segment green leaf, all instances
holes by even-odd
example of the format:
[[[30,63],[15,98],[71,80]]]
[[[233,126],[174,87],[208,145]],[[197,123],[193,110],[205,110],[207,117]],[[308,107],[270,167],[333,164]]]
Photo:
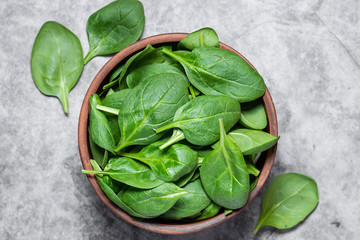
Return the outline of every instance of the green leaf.
[[[123,101],[127,98],[127,95],[132,91],[129,89],[125,89],[123,90],[117,91],[110,95],[105,97],[105,98],[102,102],[103,105],[111,108],[120,109],[122,108]]]
[[[115,141],[111,130],[110,125],[104,113],[96,109],[96,106],[101,103],[99,96],[96,94],[92,94],[90,97],[89,101],[90,123],[90,128],[89,126],[90,131],[91,139],[99,146],[111,152],[112,153],[114,153],[115,145]]]
[[[123,157],[119,157],[115,158],[111,158],[103,171],[91,171],[83,170],[82,173],[93,174],[99,174],[104,176],[106,175],[117,181],[127,184],[127,185],[142,189],[148,189],[156,187],[164,183],[160,179],[156,178],[154,174],[148,166],[142,163],[129,158]]]
[[[197,47],[204,46],[220,47],[219,46],[219,39],[217,33],[211,28],[205,27],[189,34],[189,35],[179,42],[178,46],[178,49],[185,49],[192,50]]]
[[[178,134],[170,139],[162,148],[172,144],[185,138],[191,143],[196,145],[205,146],[213,143],[219,139],[220,135],[220,128],[217,119],[222,118],[224,122],[225,130],[226,131],[230,130],[238,120],[240,116],[240,105],[235,99],[225,96],[199,96],[189,102],[180,108],[179,108],[174,117],[173,122],[160,128],[156,129],[157,133],[164,131],[171,128],[179,128],[183,133],[176,130]],[[180,137],[182,133],[184,137]]]
[[[153,218],[158,216],[162,214],[171,209],[181,196],[188,194],[186,191],[178,187],[172,183],[165,183],[153,189],[144,190],[131,187],[126,190],[122,195],[121,198],[124,203],[136,212],[148,218]]]
[[[89,132],[89,141],[90,149],[92,157],[92,159],[94,159],[101,168],[104,168],[106,166],[108,159],[107,155],[107,150],[104,149],[95,144],[91,137],[90,130]]]
[[[259,153],[264,151],[270,148],[276,144],[280,137],[276,137],[268,133],[261,131],[257,130],[245,129],[237,129],[233,131],[232,131],[227,134],[228,138],[236,144],[244,155],[250,155]],[[217,143],[213,145],[213,149],[214,148],[220,143]]]
[[[165,219],[179,220],[181,219],[192,216],[198,213],[208,206],[211,201],[205,192],[202,186],[200,179],[197,180],[189,183],[182,189],[187,190],[188,194],[181,196],[179,199],[171,209],[159,217]]]
[[[129,87],[129,88],[133,88],[138,85],[140,81],[143,81],[149,77],[153,77],[153,76],[165,73],[171,73],[178,74],[180,79],[184,81],[187,85],[189,84],[187,78],[183,72],[177,68],[171,65],[162,64],[156,63],[158,64],[152,64],[143,66],[136,69],[127,75],[126,80]]]
[[[168,148],[160,151],[159,147],[165,142],[159,141],[145,147],[138,153],[122,153],[122,155],[128,157],[133,158],[142,162],[148,165],[153,171],[157,178],[161,179],[166,182],[172,182],[177,180],[181,177],[190,172],[196,167],[198,158],[197,152],[193,150],[187,146],[182,144],[175,144]]]
[[[250,191],[252,191],[256,186],[258,181],[258,177],[253,175],[251,175],[250,178]]]
[[[112,186],[107,184],[101,176],[96,176],[96,177],[101,188],[105,194],[108,198],[122,209],[132,216],[137,217],[144,218],[148,218],[136,212],[127,206],[118,196],[114,191],[112,188]],[[90,160],[91,163],[95,171],[101,171],[101,169],[94,160]],[[125,186],[127,185],[122,185],[123,188],[127,187]]]
[[[219,212],[222,207],[219,205],[213,202],[212,202],[202,211],[201,215],[195,220],[202,220],[210,218],[214,216]]]
[[[267,118],[264,106],[263,105],[260,100],[256,100],[256,101],[245,103],[241,105],[242,109],[239,122],[244,126],[248,128],[262,130],[260,129],[264,129],[267,125]]]
[[[248,199],[250,184],[249,179],[249,175],[244,158],[240,150],[227,136],[224,127],[222,119],[219,119],[220,127],[220,143],[216,148],[205,157],[200,168],[200,176],[205,190],[209,197],[217,204],[229,209],[236,209],[245,205]]]
[[[171,122],[174,115],[177,109],[188,101],[186,83],[180,79],[178,74],[169,73],[165,73],[148,78],[132,89],[123,102],[118,119],[121,135],[120,141],[116,149],[117,153],[126,146],[135,145],[145,145],[153,143],[160,138],[163,134],[156,134],[154,129],[159,128]]]
[[[214,47],[205,47],[197,47],[190,53],[182,55],[164,49],[163,52],[167,54],[180,62],[184,68],[191,84],[192,84],[199,90],[206,95],[226,95],[235,99],[241,102],[248,102],[256,99],[262,96],[265,92],[266,87],[264,81],[258,72],[251,67],[246,61],[236,54],[226,50]]]
[[[89,51],[84,60],[85,64],[95,56],[115,53],[135,42],[142,34],[145,22],[144,11],[142,3],[136,0],[119,0],[111,3],[92,14],[88,19],[86,29],[89,42]]]
[[[296,173],[286,173],[275,178],[268,187],[262,200],[262,206],[261,215],[254,230],[254,235],[262,226],[269,225],[281,229],[286,229],[294,226],[305,219],[305,217],[311,213],[315,208],[319,200],[318,195],[318,189],[315,180],[308,176]]]
[[[79,78],[83,69],[83,51],[79,39],[69,30],[59,23],[50,21],[45,23],[41,28],[35,40],[32,51],[31,58],[31,70],[34,81],[39,90],[44,94],[50,96],[54,96],[58,98],[62,104],[65,113],[69,113],[68,99],[68,95],[70,91],[75,85]]]

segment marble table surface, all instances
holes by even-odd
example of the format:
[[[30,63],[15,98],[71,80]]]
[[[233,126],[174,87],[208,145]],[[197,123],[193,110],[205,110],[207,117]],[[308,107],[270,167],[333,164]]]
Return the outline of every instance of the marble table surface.
[[[63,112],[59,101],[55,98],[43,96],[34,85],[30,71],[30,55],[34,39],[42,24],[49,20],[55,20],[66,26],[80,38],[85,53],[89,49],[85,30],[87,17],[110,1],[33,0],[23,1],[2,0],[0,7],[0,97],[0,239],[234,239],[360,239],[360,185],[359,181],[360,163],[360,79],[360,1],[356,0],[269,0],[246,1],[242,0],[171,0],[143,0],[146,17],[145,29],[142,37],[171,32],[190,32],[206,26],[212,27],[218,32],[221,41],[233,47],[249,59],[264,78],[273,98],[278,117],[280,139],[276,160],[265,187],[251,204],[237,216],[222,224],[204,231],[183,236],[160,235],[133,226],[123,221],[108,209],[98,198],[83,173],[77,145],[77,126],[80,108],[86,91],[95,75],[110,57],[97,57],[86,65],[79,81],[69,96],[70,113],[67,117]],[[276,230],[270,227],[263,227],[255,237],[252,232],[260,212],[261,199],[269,182],[278,175],[287,172],[299,172],[313,177],[318,182],[320,202],[315,211],[302,223],[290,230]]]

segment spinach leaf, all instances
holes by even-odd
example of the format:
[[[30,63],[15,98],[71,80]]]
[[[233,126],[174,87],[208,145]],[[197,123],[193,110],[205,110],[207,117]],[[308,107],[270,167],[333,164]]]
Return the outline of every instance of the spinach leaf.
[[[68,95],[70,91],[74,86],[78,80],[83,69],[83,51],[79,39],[69,30],[59,23],[50,21],[45,23],[41,28],[35,40],[32,51],[31,58],[31,70],[34,81],[39,90],[44,94],[50,96],[54,96],[58,98],[62,104],[65,113],[69,113],[68,100]]]
[[[200,179],[197,180],[189,183],[182,189],[187,190],[188,194],[181,196],[172,208],[164,214],[160,216],[160,218],[178,220],[195,215],[201,211],[209,205],[211,201],[205,192],[201,183]]]
[[[120,138],[120,130],[118,122],[118,116],[113,115],[111,116],[107,116],[107,117],[110,127],[113,137],[115,141],[116,142],[114,143],[119,142]]]
[[[102,176],[102,178],[105,184],[109,186],[114,192],[115,193],[116,193],[120,192],[122,188],[124,188],[125,185],[119,182],[114,180],[108,176]]]
[[[253,232],[256,233],[263,225],[269,225],[281,229],[291,228],[300,222],[304,220],[306,216],[310,214],[314,209],[319,201],[318,194],[318,189],[315,180],[308,176],[296,173],[286,173],[275,178],[268,187],[262,200],[262,206],[261,215]]]
[[[127,75],[126,80],[127,84],[129,88],[133,88],[138,85],[140,81],[144,81],[146,78],[165,73],[171,73],[178,74],[180,79],[182,79],[188,85],[189,85],[188,80],[184,73],[182,71],[175,67],[171,65],[162,64],[156,63],[158,64],[152,64],[143,66],[136,69]]]
[[[119,0],[111,3],[92,14],[88,19],[86,29],[89,42],[89,51],[84,60],[85,64],[95,56],[115,53],[135,42],[142,34],[145,22],[144,11],[142,3],[136,0]]]
[[[262,96],[265,92],[266,87],[264,81],[258,72],[251,67],[246,61],[236,54],[226,50],[214,47],[205,47],[207,46],[195,48],[192,52],[182,56],[165,49],[162,51],[180,62],[184,68],[190,82],[199,90],[206,95],[226,95],[236,99],[240,102],[246,102],[254,100]]]
[[[117,181],[127,184],[127,185],[142,189],[148,189],[156,187],[164,183],[160,179],[156,178],[154,174],[148,166],[142,163],[129,158],[123,157],[119,157],[115,158],[111,158],[103,171],[93,171],[83,170],[82,173],[93,174],[100,174],[104,176],[106,175]]]
[[[220,211],[221,207],[221,206],[213,202],[212,202],[202,211],[201,215],[195,220],[202,220],[210,218],[214,216]]]
[[[185,49],[192,50],[197,47],[204,46],[220,47],[219,46],[219,39],[217,33],[211,28],[205,27],[189,34],[189,35],[180,41],[178,45],[178,49]]]
[[[228,138],[236,144],[244,155],[250,155],[262,152],[270,148],[276,144],[280,137],[276,137],[268,133],[262,131],[249,129],[237,129],[228,133]],[[213,145],[214,149],[219,143],[217,143]]]
[[[121,65],[114,70],[110,76],[109,81],[110,82],[114,81],[114,79],[115,81],[117,77],[118,78],[122,71],[124,67],[124,64]]]
[[[166,182],[172,182],[177,180],[181,177],[190,172],[196,167],[198,160],[198,153],[187,146],[182,144],[175,144],[168,148],[160,151],[159,147],[165,142],[159,141],[145,147],[138,153],[122,153],[122,155],[128,157],[141,161],[150,166],[156,177]]]
[[[265,110],[263,105],[260,100],[256,100],[256,101],[245,103],[241,105],[242,109],[239,122],[244,126],[248,128],[262,130],[260,129],[264,129],[267,125],[267,118]]]
[[[170,140],[160,148],[162,149],[172,144],[185,138],[191,143],[197,145],[205,146],[213,143],[219,139],[220,128],[217,120],[221,117],[224,121],[225,132],[226,131],[230,130],[238,120],[240,116],[240,104],[234,99],[230,97],[217,95],[215,96],[201,96],[197,97],[178,109],[174,116],[173,122],[155,130],[159,133],[171,128],[178,128],[182,131],[176,130],[176,136],[172,136]]]
[[[118,119],[121,135],[120,141],[115,151],[118,152],[126,146],[135,145],[145,145],[153,143],[160,138],[163,134],[156,134],[153,129],[159,128],[171,122],[174,115],[177,109],[188,101],[186,83],[180,79],[178,74],[167,73],[147,78],[147,81],[144,81],[131,90],[127,97],[123,102]]]
[[[90,149],[92,156],[92,157],[102,169],[103,168],[106,166],[108,159],[108,154],[107,150],[104,149],[95,144],[95,143],[92,139],[89,130],[89,141]]]
[[[134,211],[138,213],[147,218],[151,218],[156,217],[164,213],[173,207],[180,197],[189,194],[185,190],[178,187],[172,183],[165,183],[155,188],[146,190],[129,187],[125,192],[121,194],[121,200]]]
[[[101,175],[96,175],[96,177],[101,188],[105,194],[108,198],[122,209],[132,216],[136,217],[145,218],[147,217],[136,212],[127,206],[118,196],[114,191],[111,186],[106,183]],[[101,171],[101,169],[94,160],[90,160],[91,163],[95,171]],[[127,185],[123,185],[123,188],[127,187],[125,186]]]
[[[101,103],[99,96],[96,94],[92,94],[90,97],[89,101],[90,123],[90,128],[89,126],[90,131],[91,139],[99,146],[111,152],[112,153],[114,153],[115,145],[115,141],[113,136],[111,130],[109,123],[104,113],[96,109],[96,106]]]
[[[230,209],[236,209],[244,206],[248,198],[250,185],[249,180],[249,176],[246,164],[240,149],[227,137],[222,119],[219,119],[220,127],[220,141],[217,147],[205,157],[200,168],[200,176],[205,190],[209,197],[217,204]]]
[[[129,89],[125,89],[118,91],[108,96],[106,96],[102,102],[102,106],[103,105],[107,107],[118,109],[121,109],[123,101],[126,99],[131,90]]]
[[[173,183],[175,184],[179,187],[183,187],[185,185],[191,180],[197,169],[197,167],[195,167],[192,171],[186,174],[181,177],[176,181]]]
[[[258,181],[258,177],[253,175],[250,175],[250,191],[252,191],[256,186]]]

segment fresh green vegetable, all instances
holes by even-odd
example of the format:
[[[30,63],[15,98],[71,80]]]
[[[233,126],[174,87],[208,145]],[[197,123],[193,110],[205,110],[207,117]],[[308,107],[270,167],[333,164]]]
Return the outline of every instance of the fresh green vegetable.
[[[227,134],[228,138],[236,144],[244,155],[250,155],[259,153],[264,151],[272,147],[279,139],[279,137],[276,137],[268,133],[262,131],[249,129],[237,129],[232,131]],[[214,148],[220,143],[217,143],[213,145],[213,149]]]
[[[126,146],[135,145],[145,145],[153,143],[160,138],[163,134],[156,134],[153,129],[159,128],[171,122],[174,115],[178,108],[188,101],[187,94],[187,87],[185,82],[178,78],[178,74],[166,73],[147,78],[147,79],[132,89],[123,102],[118,119],[121,135],[120,141],[115,150],[117,153]]]
[[[219,205],[213,202],[211,202],[202,212],[200,216],[195,219],[198,220],[202,220],[210,218],[214,216],[219,212],[222,207]]]
[[[186,140],[193,144],[203,146],[211,144],[219,139],[220,134],[219,133],[220,128],[218,124],[218,118],[223,118],[225,131],[230,130],[238,120],[240,116],[240,105],[235,99],[225,96],[199,96],[189,102],[180,108],[175,114],[173,122],[155,130],[159,133],[172,128],[178,128],[182,130],[178,136],[172,137],[162,148],[180,140],[186,138]]]
[[[192,216],[200,212],[209,205],[211,201],[205,192],[202,186],[200,179],[197,180],[189,183],[182,189],[187,190],[188,194],[181,196],[179,199],[171,209],[159,217],[166,219],[180,220],[181,219]]]
[[[142,189],[148,189],[156,187],[164,183],[160,179],[156,178],[154,174],[148,166],[142,163],[129,158],[123,157],[119,157],[115,158],[111,158],[103,171],[95,171],[83,170],[82,173],[93,174],[100,174],[104,176],[106,175],[117,181],[127,184],[127,185]]]
[[[243,156],[239,148],[227,137],[222,119],[219,119],[220,131],[220,141],[217,147],[205,157],[200,168],[200,177],[206,192],[211,199],[217,204],[230,209],[236,209],[244,206],[248,199],[250,184],[248,170]]]
[[[217,33],[211,28],[205,27],[189,34],[189,35],[179,42],[178,47],[178,49],[185,49],[192,50],[197,47],[204,46],[220,47],[219,46],[219,39]]]
[[[90,131],[91,139],[99,146],[113,153],[114,153],[115,145],[115,141],[113,136],[111,130],[109,123],[104,113],[96,109],[96,106],[101,103],[99,96],[96,94],[92,94],[90,97],[89,101],[90,123],[90,128],[89,126]]]
[[[304,220],[306,216],[310,214],[314,209],[319,201],[318,194],[318,189],[315,180],[308,176],[296,173],[286,173],[275,178],[266,191],[262,201],[262,206],[261,215],[253,232],[256,233],[263,225],[269,225],[281,229],[291,228],[300,222]]]
[[[250,178],[250,191],[251,191],[256,187],[258,180],[258,176],[251,175]]]
[[[188,194],[188,192],[178,187],[172,183],[165,183],[157,187],[146,190],[139,189],[130,187],[125,191],[121,195],[121,200],[130,208],[137,213],[140,214],[146,218],[153,218],[158,216],[166,212],[173,207],[176,202],[183,196]]]
[[[251,102],[245,103],[241,105],[242,109],[239,122],[244,126],[248,128],[255,129],[260,129],[258,130],[264,129],[267,125],[267,118],[264,106],[263,105],[260,100],[256,100]]]
[[[162,51],[177,60],[181,63],[185,70],[190,82],[199,90],[206,95],[226,95],[235,99],[241,102],[247,102],[252,101],[262,96],[265,92],[266,87],[264,81],[258,72],[251,67],[246,61],[236,54],[220,48],[204,46],[196,48],[190,53],[184,55],[180,55],[165,49]]]
[[[89,51],[84,60],[85,64],[94,57],[100,55],[112,54],[121,50],[136,41],[141,35],[143,31],[145,22],[144,11],[142,3],[136,0],[119,0],[111,3],[92,14],[88,19],[86,29],[89,42]]]
[[[96,145],[94,141],[92,140],[91,135],[89,130],[89,141],[90,149],[92,156],[92,157],[102,169],[103,168],[106,166],[108,159],[108,151]]]
[[[68,95],[70,91],[75,85],[79,78],[83,69],[83,51],[79,39],[69,30],[62,25],[56,22],[51,21],[45,23],[41,28],[35,40],[32,51],[31,58],[31,70],[34,81],[39,90],[44,94],[50,96],[54,96],[58,98],[62,104],[65,113],[69,113],[68,99]]]
[[[113,93],[113,94],[106,96],[102,102],[103,105],[107,107],[118,109],[121,109],[123,101],[127,98],[127,95],[132,91],[129,89],[125,89],[118,91]]]
[[[198,153],[187,146],[182,144],[175,144],[168,148],[160,151],[159,147],[165,142],[159,141],[145,147],[138,153],[122,153],[123,156],[130,157],[145,163],[151,168],[157,178],[161,179],[167,182],[171,182],[175,181],[192,171],[196,167],[198,160]]]

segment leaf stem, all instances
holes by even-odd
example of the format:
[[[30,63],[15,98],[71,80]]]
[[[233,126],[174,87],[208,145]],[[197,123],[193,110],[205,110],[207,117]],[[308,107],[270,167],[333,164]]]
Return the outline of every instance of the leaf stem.
[[[192,98],[192,99],[196,98],[196,95],[192,86],[190,84],[189,88]]]
[[[85,57],[84,60],[84,65],[86,65],[94,56],[94,52],[93,51],[89,51]]]
[[[65,94],[61,94],[59,98],[61,103],[63,107],[64,112],[67,114],[69,113],[68,98],[68,94],[64,93]]]
[[[108,107],[101,105],[97,105],[96,108],[97,109],[101,111],[116,115],[118,115],[120,110],[118,109]]]
[[[82,170],[82,173],[89,174],[106,174],[106,172],[100,171],[86,170]]]
[[[185,139],[184,133],[182,131],[181,134],[178,135],[170,138],[167,142],[160,146],[159,149],[162,150],[171,145],[175,143],[184,139]]]
[[[225,139],[226,135],[226,132],[224,128],[223,119],[221,118],[219,118],[220,134],[220,142],[219,140],[220,145],[222,145],[223,147]]]
[[[109,83],[103,86],[103,90],[106,90],[110,88],[115,85],[117,85],[115,84],[119,82],[118,79],[119,78],[115,79]]]
[[[176,126],[176,122],[173,122],[169,124],[164,126],[157,129],[155,129],[153,130],[157,133],[159,133],[172,128]]]

